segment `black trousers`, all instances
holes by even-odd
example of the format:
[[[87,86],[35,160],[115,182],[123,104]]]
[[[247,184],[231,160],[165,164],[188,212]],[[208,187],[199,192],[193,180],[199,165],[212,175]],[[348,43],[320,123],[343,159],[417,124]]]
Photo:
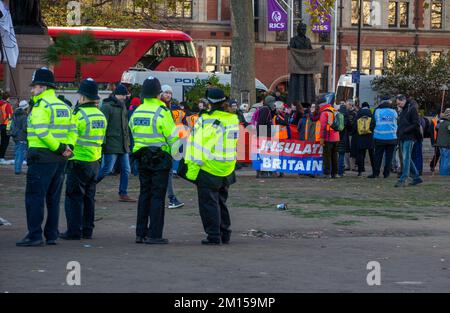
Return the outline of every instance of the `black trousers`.
[[[0,159],[2,159],[4,158],[9,144],[10,136],[7,135],[6,129],[6,125],[0,125]]]
[[[365,171],[365,160],[366,152],[368,152],[370,160],[371,166],[373,169],[374,165],[374,150],[372,149],[358,149],[357,162],[358,168],[358,172],[361,173]]]
[[[211,241],[229,241],[231,234],[230,225],[231,227],[231,221],[229,211],[226,202],[228,198],[228,186],[223,186],[219,189],[213,189],[201,186],[203,187],[198,187],[198,191],[199,209],[204,229],[207,235],[207,239]]]
[[[323,149],[323,156],[324,174],[328,176],[329,175],[333,176],[334,177],[337,175],[338,171],[338,146],[339,142],[325,142],[325,145]]]
[[[144,168],[140,163],[139,169],[140,191],[138,206],[137,218],[136,235],[140,237],[148,237],[154,239],[161,239],[163,234],[165,211],[165,197],[168,184],[169,174],[169,169],[165,170],[152,170],[148,168]]]
[[[95,211],[96,180],[100,166],[99,162],[88,162],[70,161],[68,167],[66,185],[65,209],[67,224],[67,235],[75,237],[88,236],[92,236],[94,227]]]
[[[42,240],[43,231],[42,230],[42,224],[44,220],[45,212],[45,207],[47,207],[47,217],[44,230],[44,235],[47,240],[56,240],[58,237],[58,229],[60,202],[62,188],[65,176],[64,175],[66,166],[66,162],[56,163],[36,163],[29,160],[26,183],[25,199],[28,231],[27,238],[33,241]]]
[[[380,174],[381,166],[383,159],[383,157],[385,157],[384,166],[383,176],[387,178],[390,174],[392,165],[392,162],[396,146],[395,144],[376,144],[375,147],[374,161],[373,174],[375,176],[379,176]]]

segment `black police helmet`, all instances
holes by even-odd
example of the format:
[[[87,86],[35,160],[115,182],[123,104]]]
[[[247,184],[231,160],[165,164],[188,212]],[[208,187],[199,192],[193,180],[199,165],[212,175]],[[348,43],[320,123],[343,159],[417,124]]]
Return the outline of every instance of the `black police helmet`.
[[[147,98],[155,98],[159,96],[162,92],[162,90],[160,82],[157,78],[150,76],[144,81],[142,89],[141,96],[142,99]]]
[[[225,95],[224,91],[218,88],[209,88],[206,93],[206,97],[208,101],[211,105],[216,106],[223,104],[227,99],[226,95]]]
[[[78,94],[82,95],[89,99],[95,100],[99,100],[100,98],[98,94],[98,86],[96,82],[91,78],[87,78],[87,79],[81,82],[78,92]]]
[[[49,87],[56,88],[55,80],[53,72],[48,69],[48,68],[44,67],[43,68],[37,69],[33,74],[31,86],[40,85],[48,86]]]

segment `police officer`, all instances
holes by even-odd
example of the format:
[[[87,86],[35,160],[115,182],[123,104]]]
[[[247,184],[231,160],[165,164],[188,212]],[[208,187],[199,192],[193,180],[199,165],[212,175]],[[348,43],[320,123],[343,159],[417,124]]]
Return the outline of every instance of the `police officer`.
[[[78,92],[80,98],[77,105],[74,110],[73,114],[78,136],[74,149],[74,156],[69,161],[66,188],[65,210],[67,222],[67,232],[60,234],[60,238],[68,240],[92,239],[94,225],[95,207],[96,179],[99,169],[99,161],[101,157],[103,141],[106,133],[107,121],[103,113],[98,109],[97,105],[99,100],[97,83],[91,78],[88,78],[81,83]]]
[[[239,123],[237,115],[227,111],[225,105],[227,98],[222,90],[215,88],[210,88],[207,92],[207,98],[212,109],[201,115],[196,124],[189,138],[185,159],[187,167],[186,177],[190,180],[195,181],[197,185],[200,214],[207,237],[202,243],[208,245],[226,244],[230,242],[231,231],[230,227],[231,223],[228,209],[226,203],[228,196],[229,186],[236,181],[234,172],[237,156],[237,141],[239,134]]]
[[[76,140],[76,131],[72,121],[72,114],[70,108],[63,102],[56,97],[54,75],[48,68],[42,68],[35,71],[32,80],[31,89],[34,105],[28,120],[27,136],[28,142],[28,168],[25,197],[28,233],[24,239],[16,243],[17,246],[43,246],[43,232],[41,226],[44,219],[44,208],[46,203],[48,212],[44,232],[47,245],[55,245],[58,235],[59,205],[67,159],[73,155],[72,151]]]
[[[157,78],[149,77],[144,81],[141,96],[143,102],[132,115],[129,124],[134,140],[133,156],[138,160],[139,167],[140,193],[138,205],[136,236],[136,243],[157,244],[167,244],[169,240],[162,238],[164,225],[165,199],[169,175],[172,165],[171,148],[178,138],[178,133],[170,111],[160,99],[162,91],[160,82]]]

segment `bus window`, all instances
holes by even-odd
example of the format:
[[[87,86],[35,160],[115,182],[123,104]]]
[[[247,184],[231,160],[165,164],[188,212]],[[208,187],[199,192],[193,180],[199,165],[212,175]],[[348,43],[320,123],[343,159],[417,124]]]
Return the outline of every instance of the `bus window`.
[[[168,41],[159,41],[154,44],[150,49],[137,63],[136,67],[141,67],[152,70],[155,70],[156,68],[165,58],[169,56],[170,45]]]
[[[101,39],[103,40],[99,40],[101,51],[100,55],[115,56],[120,54],[128,44],[129,42],[128,40],[122,39]]]
[[[196,57],[195,50],[193,46],[192,42],[180,41],[171,41],[171,56],[176,57],[187,57],[194,58]]]

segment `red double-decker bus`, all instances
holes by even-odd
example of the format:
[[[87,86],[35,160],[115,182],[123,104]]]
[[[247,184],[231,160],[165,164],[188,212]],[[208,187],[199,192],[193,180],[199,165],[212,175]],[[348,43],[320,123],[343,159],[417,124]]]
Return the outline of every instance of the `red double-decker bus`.
[[[82,65],[82,74],[83,78],[91,77],[99,83],[114,83],[120,81],[124,71],[134,67],[162,71],[178,71],[199,72],[199,67],[192,38],[186,34],[180,31],[157,30],[147,29],[116,29],[101,27],[78,27],[74,28],[58,27],[48,27],[48,33],[55,40],[60,33],[76,34],[83,32],[89,32],[99,41],[102,48],[100,55],[95,55],[96,63]],[[65,57],[55,68],[55,77],[57,82],[70,83],[74,81],[75,73],[75,63],[72,59]]]

